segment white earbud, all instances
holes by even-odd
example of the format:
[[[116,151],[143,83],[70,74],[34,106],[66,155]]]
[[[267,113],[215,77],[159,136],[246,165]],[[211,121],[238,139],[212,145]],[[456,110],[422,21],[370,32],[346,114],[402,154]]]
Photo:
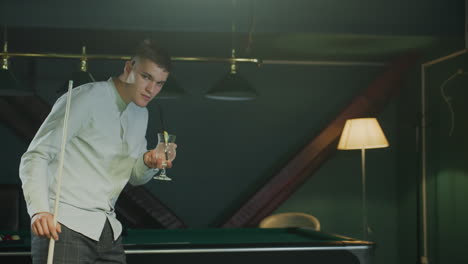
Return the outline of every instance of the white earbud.
[[[131,71],[130,72],[127,78],[126,83],[131,84],[135,83],[135,74],[133,70]]]

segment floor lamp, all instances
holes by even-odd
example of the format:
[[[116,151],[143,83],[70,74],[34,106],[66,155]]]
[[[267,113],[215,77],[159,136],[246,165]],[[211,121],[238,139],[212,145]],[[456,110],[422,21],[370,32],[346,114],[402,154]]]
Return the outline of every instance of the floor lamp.
[[[366,182],[365,149],[384,148],[390,146],[376,118],[358,118],[356,119],[348,119],[345,124],[338,146],[338,149],[343,150],[352,150],[361,149],[362,185],[362,222],[363,220],[362,226],[364,234],[364,240],[368,240],[368,232],[366,196]]]

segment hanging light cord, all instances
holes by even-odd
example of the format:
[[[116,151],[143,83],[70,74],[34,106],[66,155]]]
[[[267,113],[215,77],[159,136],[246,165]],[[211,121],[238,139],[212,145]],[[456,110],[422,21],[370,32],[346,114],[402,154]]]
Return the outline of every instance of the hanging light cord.
[[[237,1],[236,0],[232,0],[232,6],[233,8],[231,22],[231,65],[231,69],[230,73],[232,74],[236,74],[236,59],[235,61],[236,56],[236,52],[234,46],[234,42],[236,30],[236,26],[235,19]]]
[[[246,48],[245,50],[246,54],[250,56],[251,52],[252,52],[253,40],[253,33],[255,29],[255,0],[251,0],[250,4],[251,8],[250,7],[251,12],[250,17],[250,23],[248,35],[247,40]]]
[[[453,134],[454,129],[455,125],[455,113],[453,109],[452,100],[452,98],[447,96],[445,92],[445,87],[451,80],[460,75],[464,75],[468,74],[461,69],[460,69],[456,71],[456,72],[443,82],[440,88],[441,95],[448,107],[450,113],[451,121],[449,136],[452,136]]]

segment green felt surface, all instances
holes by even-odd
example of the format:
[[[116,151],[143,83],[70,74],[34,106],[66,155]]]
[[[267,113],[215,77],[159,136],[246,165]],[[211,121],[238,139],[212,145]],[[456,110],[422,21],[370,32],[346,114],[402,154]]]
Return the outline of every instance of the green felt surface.
[[[339,243],[343,242],[348,243],[367,243],[338,235],[328,234],[304,228],[271,228],[267,229],[253,228],[235,228],[225,229],[213,228],[211,229],[177,229],[173,230],[159,229],[130,229],[125,232],[123,236],[123,242],[125,246],[154,245],[224,245],[267,244],[276,244],[327,243]],[[30,232],[26,230],[18,231],[0,231],[0,234],[19,235],[21,239],[17,241],[4,241],[0,242],[0,249],[7,250],[7,248],[30,248]]]

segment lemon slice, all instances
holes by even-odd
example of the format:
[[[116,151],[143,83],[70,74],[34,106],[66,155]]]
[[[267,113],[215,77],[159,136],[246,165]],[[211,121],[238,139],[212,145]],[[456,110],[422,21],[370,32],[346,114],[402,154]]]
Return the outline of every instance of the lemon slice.
[[[168,143],[169,139],[169,135],[167,131],[163,131],[164,137],[165,144],[166,143]]]

